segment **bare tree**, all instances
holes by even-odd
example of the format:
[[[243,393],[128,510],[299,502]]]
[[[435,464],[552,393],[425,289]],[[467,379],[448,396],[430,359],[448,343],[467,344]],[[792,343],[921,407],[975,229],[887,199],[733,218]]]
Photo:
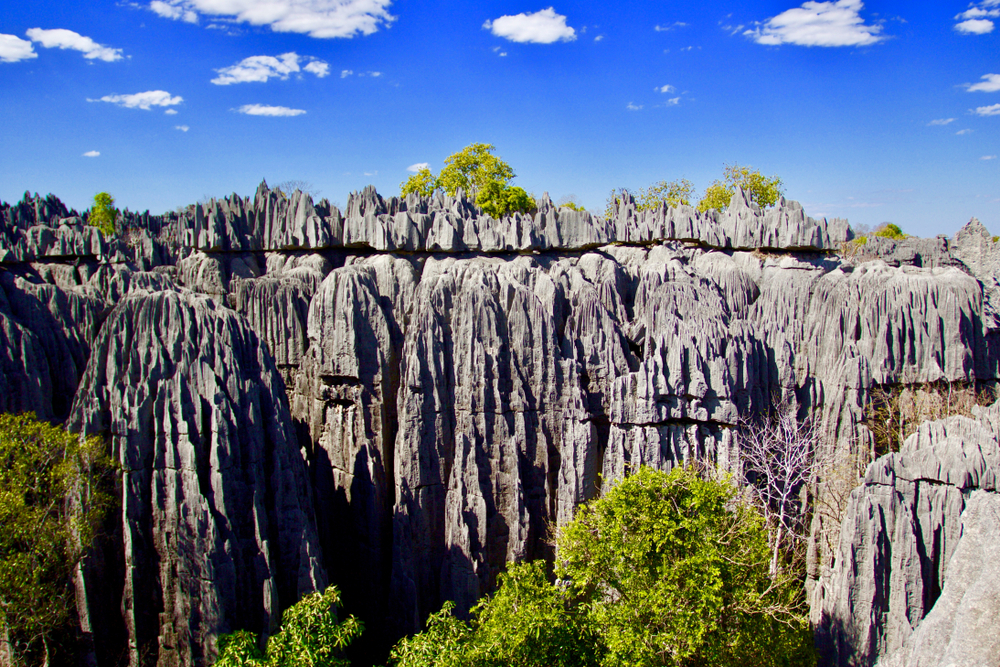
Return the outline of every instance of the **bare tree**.
[[[772,549],[770,572],[773,578],[778,573],[780,554],[787,549],[792,551],[803,536],[805,505],[799,500],[802,490],[811,486],[817,475],[819,466],[816,456],[819,440],[818,429],[814,419],[798,420],[794,406],[788,403],[777,405],[770,417],[757,421],[744,421],[741,426],[738,439],[744,477],[748,488],[763,512],[769,528],[769,539]]]
[[[273,190],[279,191],[285,198],[290,198],[294,191],[298,190],[315,198],[321,192],[310,183],[300,180],[287,180],[274,186]]]

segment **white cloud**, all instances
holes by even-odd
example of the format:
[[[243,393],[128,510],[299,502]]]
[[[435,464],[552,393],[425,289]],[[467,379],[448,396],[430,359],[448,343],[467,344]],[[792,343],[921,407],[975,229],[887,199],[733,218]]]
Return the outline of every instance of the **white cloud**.
[[[978,107],[971,112],[975,114],[981,116],[1000,116],[1000,103],[989,106]]]
[[[215,70],[220,75],[210,81],[217,85],[228,85],[236,83],[255,82],[265,82],[270,78],[288,79],[289,75],[303,70],[308,71],[321,78],[327,76],[329,72],[329,65],[324,61],[308,57],[302,57],[294,52],[290,52],[276,56],[253,56],[246,58],[235,65]],[[299,64],[302,60],[307,61],[303,68]]]
[[[127,108],[136,108],[146,110],[150,110],[152,106],[164,107],[175,106],[183,102],[182,96],[171,96],[167,91],[158,90],[126,95],[120,95],[116,94],[104,96],[96,100],[87,98],[89,102],[109,102]]]
[[[671,85],[664,85],[653,89],[657,92],[664,93],[672,93],[676,91],[675,87]]]
[[[550,44],[558,41],[575,41],[576,33],[574,29],[566,25],[566,16],[556,14],[552,6],[531,14],[524,13],[502,16],[494,20],[487,20],[482,27],[490,31],[495,35],[514,42],[525,43]]]
[[[378,71],[366,71],[368,72],[363,72],[357,75],[360,77],[368,76],[372,77],[377,78],[382,76],[382,72]]]
[[[603,40],[605,37],[606,36],[602,34],[598,34],[594,39],[595,42],[599,42]]]
[[[955,121],[955,118],[948,118],[946,119],[939,119],[933,120],[928,123],[928,126],[944,126],[949,124]]]
[[[680,97],[676,97],[674,98],[667,99],[666,106],[675,106],[680,104]]]
[[[285,117],[296,116],[301,115],[307,112],[301,109],[296,109],[280,106],[273,106],[257,104],[248,104],[240,107],[237,111],[242,114],[260,116]]]
[[[166,114],[164,115],[177,115],[177,110],[173,109],[166,109],[164,113]]]
[[[969,129],[964,129],[959,131],[958,132],[957,130],[956,135],[964,135],[969,134],[973,132],[973,130]]]
[[[96,157],[100,156],[100,152],[95,150],[91,150],[86,152],[82,154],[82,156],[87,157]]]
[[[189,126],[185,125],[179,125],[174,128],[185,133],[189,131]]]
[[[425,162],[421,163],[416,163],[407,167],[407,171],[415,173],[423,169],[429,169],[429,163]]]
[[[977,3],[970,3],[970,8],[954,17],[956,21],[961,21],[954,26],[957,32],[968,34],[987,34],[993,31],[995,27],[994,22],[989,19],[1000,17],[1000,0],[982,0]]]
[[[373,171],[375,172],[363,172],[364,176],[368,177],[373,176],[378,174],[378,171]]]
[[[643,105],[634,105],[631,101],[626,107],[628,110],[635,111],[641,110],[643,107]]]
[[[324,78],[329,75],[330,71],[329,64],[321,60],[315,59],[306,64],[303,68],[303,70],[314,74],[319,78]]]
[[[660,25],[658,24],[654,26],[654,30],[658,32],[664,32],[672,30],[680,27],[684,27],[688,24],[679,21],[668,25]]]
[[[955,30],[961,33],[968,34],[987,34],[993,31],[995,26],[993,22],[987,19],[974,19],[961,22],[955,25]]]
[[[859,13],[864,6],[862,0],[840,0],[827,2],[807,1],[799,7],[790,9],[767,20],[761,26],[743,33],[758,43],[766,45],[794,44],[804,46],[816,46],[833,47],[870,45],[883,40],[881,25],[866,25]]]
[[[111,48],[97,43],[90,38],[79,34],[73,31],[64,29],[56,29],[46,30],[39,28],[32,28],[26,31],[26,35],[33,41],[46,48],[55,48],[75,50],[83,53],[86,59],[97,59],[107,62],[113,62],[122,59],[122,49]]]
[[[997,155],[989,155],[987,156],[983,156],[979,159],[984,160],[992,160],[997,159]]]
[[[190,23],[198,23],[198,16],[197,12],[183,7],[179,5],[175,5],[159,0],[154,0],[149,4],[149,9],[154,12],[163,17],[178,20],[183,20]]]
[[[354,74],[353,70],[345,69],[341,71],[341,78],[345,78]]]
[[[23,40],[14,35],[0,34],[0,62],[17,62],[30,59],[37,58],[30,41]]]
[[[389,26],[396,18],[387,12],[393,0],[153,0],[149,6],[151,10],[166,18],[195,22],[199,15],[209,16],[257,26],[269,26],[274,32],[289,32],[306,34],[315,38],[351,38],[358,34],[369,35],[375,32],[382,26]]]
[[[964,84],[969,92],[995,92],[1000,91],[1000,74],[987,74],[981,77],[984,81],[974,84]]]

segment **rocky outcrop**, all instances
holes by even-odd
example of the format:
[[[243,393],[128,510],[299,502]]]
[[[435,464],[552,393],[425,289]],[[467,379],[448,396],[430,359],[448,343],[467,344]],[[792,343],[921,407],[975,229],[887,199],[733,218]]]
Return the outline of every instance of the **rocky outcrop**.
[[[213,661],[217,634],[243,628],[266,634],[276,629],[281,610],[307,592],[324,588],[326,582],[303,461],[291,424],[281,382],[269,352],[239,316],[205,298],[174,291],[136,292],[124,298],[110,315],[97,339],[69,420],[69,426],[87,435],[107,435],[113,457],[121,464],[124,590],[108,590],[109,573],[86,572],[80,615],[90,627],[114,613],[118,594],[127,629],[131,665],[208,665]]]
[[[739,191],[725,212],[700,213],[687,206],[641,210],[626,196],[609,219],[558,207],[543,196],[536,212],[492,220],[464,196],[382,198],[372,187],[351,195],[343,210],[299,192],[284,194],[262,185],[253,196],[209,200],[163,216],[122,212],[116,237],[103,238],[53,197],[0,206],[0,407],[61,419],[88,433],[106,433],[123,468],[121,534],[82,573],[81,621],[90,631],[101,665],[117,630],[100,637],[98,618],[120,618],[134,664],[199,664],[212,657],[216,634],[241,627],[268,633],[281,610],[328,578],[343,590],[344,609],[367,621],[365,657],[375,656],[400,633],[414,630],[447,599],[462,613],[492,587],[509,560],[552,557],[551,533],[606,485],[643,463],[665,469],[697,457],[731,469],[740,465],[733,427],[780,399],[795,402],[802,415],[819,412],[826,453],[852,460],[871,445],[863,419],[872,386],[928,382],[969,383],[1000,379],[1000,325],[994,309],[993,242],[972,224],[951,240],[873,241],[870,254],[839,255],[853,235],[845,221],[812,219],[792,200],[762,212]],[[814,520],[809,582],[817,618],[826,610],[832,656],[849,644],[860,664],[908,645],[914,624],[937,605],[895,602],[865,625],[834,599],[859,586],[816,536],[834,531],[831,518]],[[844,545],[872,536],[918,555],[899,565],[900,582],[925,574],[919,550],[952,554],[963,511],[951,495],[891,491],[880,480],[867,491],[884,516],[918,515],[931,502],[940,544],[929,547],[900,519],[887,537],[862,517]],[[943,646],[942,631],[928,631],[920,646]],[[953,597],[969,594],[955,579]]]
[[[830,577],[822,583],[822,611],[819,643],[826,665],[994,665],[996,616],[1000,606],[1000,588],[996,583],[996,562],[984,557],[995,551],[995,537],[986,537],[996,528],[1000,471],[1000,401],[987,409],[977,409],[975,419],[960,416],[923,424],[898,453],[885,456],[870,464],[862,486],[854,491],[844,519],[836,565]],[[986,637],[971,639],[982,625],[991,628]]]

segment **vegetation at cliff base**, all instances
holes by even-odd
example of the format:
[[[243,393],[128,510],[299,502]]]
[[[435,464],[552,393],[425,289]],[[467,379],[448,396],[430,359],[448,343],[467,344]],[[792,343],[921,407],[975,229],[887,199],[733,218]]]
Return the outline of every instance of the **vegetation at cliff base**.
[[[115,204],[114,198],[107,192],[100,192],[95,195],[92,206],[89,213],[88,224],[95,227],[101,231],[104,236],[108,237],[114,235],[115,231],[115,225],[118,214]]]
[[[282,622],[280,630],[268,639],[265,652],[260,651],[257,645],[258,637],[249,631],[241,630],[219,638],[219,657],[215,665],[219,667],[348,667],[350,663],[340,656],[342,652],[363,630],[363,624],[352,615],[338,623],[336,608],[340,601],[340,593],[336,586],[330,586],[322,593],[309,594],[282,614]]]
[[[801,583],[793,577],[771,575],[771,552],[762,515],[742,498],[728,480],[706,479],[694,468],[679,468],[669,473],[644,468],[616,484],[600,499],[580,509],[575,519],[563,529],[558,539],[557,584],[548,582],[541,563],[511,565],[494,595],[476,605],[468,622],[454,618],[448,605],[430,618],[426,631],[398,643],[391,654],[395,667],[593,665],[612,667],[639,666],[731,665],[738,666],[811,664],[812,638],[806,615]]]
[[[9,641],[8,649],[17,664],[72,662],[72,657],[59,654],[72,637],[71,624],[74,601],[70,576],[89,548],[106,513],[113,504],[113,467],[104,452],[105,445],[98,437],[83,440],[59,427],[38,420],[31,414],[18,415],[2,414],[0,418],[0,642]]]
[[[529,212],[535,208],[535,201],[521,188],[510,184],[516,175],[510,165],[495,155],[495,148],[492,144],[474,143],[445,159],[445,166],[436,178],[427,166],[420,169],[401,184],[401,196],[414,193],[429,197],[437,188],[454,197],[460,189],[475,197],[475,203],[488,215],[497,218],[516,212]]]

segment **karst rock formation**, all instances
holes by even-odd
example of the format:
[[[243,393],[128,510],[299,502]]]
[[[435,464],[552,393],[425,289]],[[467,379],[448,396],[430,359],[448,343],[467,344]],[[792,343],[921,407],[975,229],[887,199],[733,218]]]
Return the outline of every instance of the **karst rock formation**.
[[[641,210],[627,196],[608,219],[539,201],[537,212],[493,220],[463,196],[383,198],[371,187],[350,195],[345,209],[260,186],[254,196],[216,199],[161,216],[122,212],[117,236],[107,239],[52,195],[0,205],[0,410],[29,411],[88,435],[103,435],[120,467],[121,515],[75,576],[83,660],[90,665],[208,666],[216,656],[216,636],[242,628],[267,635],[299,597],[334,582],[343,590],[344,609],[366,621],[366,646],[378,652],[450,599],[461,613],[493,588],[507,561],[552,557],[552,534],[579,506],[640,463],[664,469],[697,458],[731,470],[740,465],[735,427],[783,400],[820,419],[825,458],[852,462],[872,450],[872,435],[862,421],[871,392],[880,387],[989,384],[1000,378],[1000,247],[975,219],[951,239],[871,239],[861,246],[845,220],[813,220],[792,200],[762,212],[739,190],[725,212],[700,213],[687,206]],[[839,516],[812,519],[808,587],[823,665],[968,665],[999,652],[1000,406],[923,425],[899,451],[873,461]]]

